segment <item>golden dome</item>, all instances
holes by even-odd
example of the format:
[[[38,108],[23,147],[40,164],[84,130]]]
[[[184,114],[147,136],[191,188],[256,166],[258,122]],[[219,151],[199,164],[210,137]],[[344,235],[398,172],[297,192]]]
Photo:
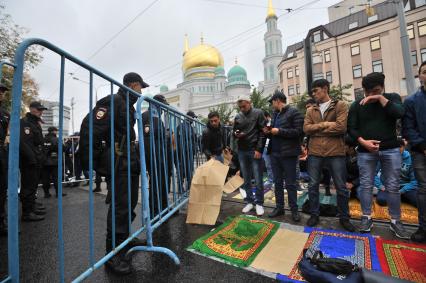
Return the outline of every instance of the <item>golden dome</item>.
[[[183,58],[183,68],[182,66],[184,72],[192,68],[203,67],[213,67],[215,68],[224,65],[223,57],[220,53],[215,47],[208,44],[204,44],[201,38],[201,44],[195,47],[185,50]]]
[[[267,18],[267,19],[273,17],[277,17],[274,9],[272,4],[272,0],[269,0],[268,3]]]

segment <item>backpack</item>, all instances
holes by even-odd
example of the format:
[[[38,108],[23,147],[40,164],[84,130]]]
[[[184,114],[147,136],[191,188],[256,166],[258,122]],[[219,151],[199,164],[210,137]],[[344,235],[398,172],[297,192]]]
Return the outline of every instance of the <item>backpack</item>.
[[[93,119],[93,169],[98,173],[104,176],[109,176],[110,166],[110,149],[111,103],[111,98],[114,97],[114,108],[117,109],[117,105],[121,99],[116,93],[103,98],[97,102],[92,111]],[[80,129],[80,136],[78,148],[78,152],[82,169],[86,171],[89,170],[89,129],[90,113],[88,113],[83,120]]]

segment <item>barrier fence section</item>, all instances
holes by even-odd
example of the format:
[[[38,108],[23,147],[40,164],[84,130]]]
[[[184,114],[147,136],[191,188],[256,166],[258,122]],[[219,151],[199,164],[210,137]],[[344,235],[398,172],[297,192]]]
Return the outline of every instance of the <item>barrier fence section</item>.
[[[89,266],[73,279],[66,281],[80,282],[118,253],[133,239],[139,236],[143,231],[146,235],[147,245],[134,247],[127,251],[127,257],[137,251],[148,251],[165,253],[179,265],[179,259],[171,250],[153,245],[152,232],[181,208],[188,200],[191,179],[195,168],[203,162],[201,151],[201,136],[204,125],[188,116],[169,106],[152,99],[145,97],[94,68],[54,45],[42,39],[33,38],[25,40],[18,46],[15,56],[15,71],[13,80],[9,154],[8,189],[8,277],[1,282],[19,282],[19,242],[18,179],[19,167],[20,115],[25,52],[31,45],[39,45],[59,55],[61,61],[59,99],[60,112],[58,141],[63,141],[63,109],[64,103],[65,65],[66,61],[72,62],[89,73],[90,84],[88,112],[88,168],[90,185],[88,194],[89,204],[89,234]],[[106,178],[110,203],[107,219],[108,233],[111,238],[111,249],[102,258],[95,258],[94,243],[94,208],[93,175],[94,171],[101,168],[100,164],[107,168],[107,172],[103,172]],[[108,131],[101,140],[93,135],[94,129],[94,121],[99,118],[93,110],[93,103],[94,75],[111,84],[111,93],[114,93],[114,86],[119,88],[118,93],[107,97],[110,111]],[[63,222],[63,155],[58,153],[58,256],[59,282],[65,282]],[[136,217],[135,208],[141,209],[136,229],[132,229],[132,222]],[[142,205],[137,208],[137,203],[139,192],[142,198]],[[63,152],[63,143],[59,142],[57,152]],[[148,106],[142,107],[143,102]],[[136,109],[132,106],[136,102]]]

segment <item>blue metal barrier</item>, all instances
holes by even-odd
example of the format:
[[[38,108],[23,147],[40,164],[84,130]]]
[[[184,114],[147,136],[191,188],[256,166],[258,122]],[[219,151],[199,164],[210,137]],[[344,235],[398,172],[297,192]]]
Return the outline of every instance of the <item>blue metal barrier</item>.
[[[12,93],[12,108],[10,126],[9,169],[8,176],[8,264],[9,276],[2,282],[19,282],[18,186],[20,124],[20,115],[25,52],[32,45],[40,45],[60,56],[61,60],[59,99],[60,111],[59,140],[63,141],[63,116],[65,73],[65,64],[67,59],[89,72],[90,82],[89,101],[89,177],[90,181],[89,198],[89,266],[72,282],[80,282],[118,253],[133,239],[145,231],[147,239],[147,246],[134,247],[127,252],[127,257],[137,251],[148,251],[164,253],[173,259],[179,265],[179,259],[171,250],[153,245],[152,232],[181,208],[188,200],[190,183],[195,166],[202,163],[199,142],[204,125],[173,108],[150,98],[145,97],[43,39],[27,39],[18,46],[15,56],[16,69],[14,75]],[[117,152],[116,125],[123,120],[116,120],[114,99],[110,98],[110,136],[107,144],[111,160],[110,174],[112,250],[100,259],[95,259],[94,242],[94,215],[93,174],[94,166],[93,113],[93,83],[95,75],[111,83],[111,94],[115,86],[126,92],[126,103],[125,124],[125,152],[121,146]],[[116,178],[122,178],[123,174],[117,176],[117,164],[123,164],[124,159],[119,153],[126,154],[127,170],[125,177],[127,177],[128,231],[129,236],[125,240],[116,238],[116,196],[118,191],[123,193],[124,187],[116,188]],[[141,193],[142,199],[140,223],[136,231],[132,231],[133,216],[131,210],[132,197],[131,190],[131,154],[137,154],[139,158]],[[63,156],[59,153],[58,158],[58,242],[59,282],[65,282],[65,258],[64,249],[62,192]],[[138,136],[138,154],[135,141],[131,141],[131,129],[130,120],[137,122]],[[132,112],[129,95],[138,96],[134,117],[130,116]],[[149,102],[148,110],[141,114],[143,101]],[[62,152],[62,141],[58,146],[58,152]]]

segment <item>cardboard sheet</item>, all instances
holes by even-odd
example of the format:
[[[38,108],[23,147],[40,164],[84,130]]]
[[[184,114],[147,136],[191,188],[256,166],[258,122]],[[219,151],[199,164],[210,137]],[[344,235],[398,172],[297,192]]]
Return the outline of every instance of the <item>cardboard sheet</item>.
[[[245,180],[238,175],[236,175],[229,179],[228,181],[225,185],[223,189],[224,192],[228,194],[233,192],[243,185]]]
[[[310,234],[306,233],[296,232],[285,229],[279,229],[271,239],[270,241],[258,255],[251,265],[251,267],[258,269],[281,274],[288,275],[297,261],[299,256],[303,250],[305,244]]]

